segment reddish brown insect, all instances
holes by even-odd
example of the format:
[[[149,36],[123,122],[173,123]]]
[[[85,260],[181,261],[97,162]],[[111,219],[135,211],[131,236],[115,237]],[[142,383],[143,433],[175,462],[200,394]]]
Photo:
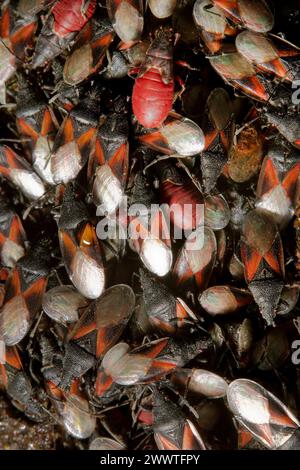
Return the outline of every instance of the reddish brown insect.
[[[94,149],[95,140],[99,116],[100,112],[99,107],[99,99],[96,92],[89,95],[70,111],[69,115],[65,118],[57,134],[52,151],[51,164],[51,170],[55,183],[67,183],[75,179],[78,174],[85,164]]]
[[[161,392],[155,391],[154,394],[154,404],[153,411],[154,419],[153,426],[155,442],[160,450],[176,451],[177,450],[205,450],[206,448],[202,438],[199,432],[193,423],[188,419],[180,408],[173,403]]]
[[[34,171],[30,164],[23,158],[18,155],[9,147],[5,145],[0,145],[0,174],[11,182],[20,189],[24,196],[32,200],[40,199],[45,193],[45,187],[42,181]]]
[[[143,29],[144,24],[143,13],[143,4],[142,0],[106,0],[107,11],[114,28],[120,39],[126,43],[130,43],[139,39],[140,39]]]
[[[166,28],[157,30],[154,38],[147,52],[145,61],[141,67],[133,88],[132,101],[133,112],[138,122],[143,126],[147,128],[153,128],[161,126],[167,117],[172,107],[174,96],[173,63],[173,32]]]
[[[195,230],[199,225],[203,224],[204,218],[204,211],[203,198],[202,194],[194,182],[181,172],[169,161],[160,161],[155,166],[155,170],[160,182],[160,202],[167,205],[166,206],[171,221],[178,229],[187,231]]]
[[[22,258],[17,263],[6,283],[6,292],[3,305],[0,314],[0,335],[6,344],[10,346],[17,344],[24,338],[28,331],[34,318],[41,308],[43,295],[46,288],[50,267],[49,240],[43,239]]]
[[[54,184],[50,166],[50,158],[54,140],[54,136],[56,129],[53,113],[47,104],[46,99],[40,90],[36,91],[36,84],[30,84],[26,76],[18,74],[19,90],[17,98],[16,123],[20,134],[24,139],[29,139],[29,142],[24,143],[25,150],[34,169],[45,182],[52,185]]]
[[[64,65],[63,76],[65,83],[72,85],[77,85],[91,75],[98,71],[102,64],[105,57],[105,54],[114,38],[113,28],[108,20],[95,18],[88,23],[79,35],[75,45],[74,49],[68,57]]]
[[[24,246],[26,239],[26,235],[21,221],[18,215],[1,199],[0,220],[0,255],[1,263],[3,266],[11,268],[15,266],[16,262],[25,254]]]
[[[52,8],[49,14],[38,38],[32,62],[32,67],[35,68],[42,66],[47,62],[54,58],[67,48],[76,35],[85,25],[94,13],[96,6],[96,0],[72,0],[72,3],[68,0],[58,0]]]
[[[82,295],[90,299],[94,299],[100,296],[104,288],[105,278],[100,247],[94,226],[88,220],[88,215],[85,205],[81,202],[76,200],[72,187],[69,186],[65,192],[59,222],[59,238],[60,246],[66,269],[72,282]]]

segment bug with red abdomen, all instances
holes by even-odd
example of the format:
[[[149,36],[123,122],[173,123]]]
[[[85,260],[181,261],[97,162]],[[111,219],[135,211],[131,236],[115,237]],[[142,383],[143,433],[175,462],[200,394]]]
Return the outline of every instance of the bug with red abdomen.
[[[159,127],[167,117],[172,108],[174,96],[173,63],[173,31],[168,28],[162,28],[156,31],[154,39],[147,52],[145,61],[141,67],[133,88],[132,103],[134,115],[139,123],[146,128],[152,128]]]
[[[37,41],[36,47],[32,62],[32,68],[40,67],[60,54],[69,45],[76,35],[85,25],[93,15],[96,7],[96,0],[60,0],[55,3],[50,12],[43,27],[40,35]]]
[[[160,203],[166,204],[166,210],[169,211],[170,220],[174,226],[181,230],[190,231],[195,230],[199,225],[203,224],[204,219],[203,208],[203,198],[202,194],[192,179],[190,179],[169,161],[159,161],[155,166],[155,171],[160,183]]]

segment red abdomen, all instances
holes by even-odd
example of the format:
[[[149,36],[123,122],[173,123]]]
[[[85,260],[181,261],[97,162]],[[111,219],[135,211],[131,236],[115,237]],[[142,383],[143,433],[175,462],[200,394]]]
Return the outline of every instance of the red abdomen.
[[[141,77],[137,78],[133,90],[132,101],[133,111],[139,123],[146,128],[155,128],[160,126],[165,120],[172,108],[174,93],[174,83],[172,79],[169,84],[164,84],[159,71],[155,69],[151,69]]]
[[[90,0],[88,4],[85,6],[86,1],[82,0],[61,0],[56,3],[52,10],[55,20],[54,29],[57,34],[63,37],[70,33],[80,31],[92,16],[95,10],[96,6],[96,0]]]
[[[203,223],[203,198],[201,194],[197,189],[192,182],[182,186],[176,185],[168,181],[167,181],[162,184],[161,191],[161,203],[165,203],[168,204],[170,212],[170,219],[173,224],[182,230],[193,230]]]

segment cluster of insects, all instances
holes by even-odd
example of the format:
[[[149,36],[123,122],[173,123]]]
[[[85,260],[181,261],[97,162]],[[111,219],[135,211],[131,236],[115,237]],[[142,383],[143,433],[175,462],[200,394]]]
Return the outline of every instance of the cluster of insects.
[[[299,27],[300,4],[295,0],[286,13],[284,4],[265,0],[6,0],[1,2],[0,35],[0,104],[1,128],[0,151],[0,385],[16,410],[34,422],[50,422],[71,438],[75,448],[102,450],[300,449],[300,358],[294,348],[300,333],[299,295],[300,285],[300,126],[299,114],[300,44],[294,43],[293,31]],[[101,238],[98,228],[112,223],[116,230]]]

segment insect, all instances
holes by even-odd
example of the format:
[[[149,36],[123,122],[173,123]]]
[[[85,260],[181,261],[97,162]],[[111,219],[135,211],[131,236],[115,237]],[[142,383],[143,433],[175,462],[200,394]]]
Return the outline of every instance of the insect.
[[[129,345],[125,343],[118,343],[105,354],[98,372],[95,386],[96,394],[110,388],[114,383],[124,386],[130,386],[136,384],[151,383],[159,380],[167,375],[177,367],[181,367],[194,357],[200,354],[205,354],[212,346],[210,338],[200,338],[195,336],[187,343],[182,339],[165,338],[154,341],[146,345],[137,348],[131,351]]]
[[[94,149],[96,135],[100,111],[99,110],[99,99],[96,90],[81,101],[70,112],[63,122],[56,136],[52,150],[51,163],[51,170],[53,177],[54,183],[62,183],[66,184],[75,179],[76,177],[87,161]]]
[[[287,225],[293,216],[296,202],[300,195],[299,176],[300,172],[299,153],[295,151],[290,152],[286,157],[286,149],[282,146],[276,144],[269,148],[268,153],[264,159],[258,181],[256,194],[257,196],[256,207],[265,211],[269,214],[274,222],[282,229]]]
[[[27,48],[33,44],[34,36],[37,26],[37,19],[34,15],[33,11],[22,12],[22,10],[17,8],[14,1],[4,2],[1,9],[0,30],[0,71],[0,88],[1,92],[0,94],[1,102],[6,103],[6,94],[5,83],[13,76],[16,71],[17,67],[21,64],[25,57]]]
[[[46,190],[43,182],[28,162],[16,153],[7,145],[0,145],[0,174],[5,178],[12,182],[15,186],[19,188],[26,198],[33,201],[42,197]]]
[[[43,408],[37,400],[35,399],[33,390],[29,379],[23,369],[20,356],[15,346],[6,348],[4,364],[0,364],[0,388],[4,388],[13,401],[15,407],[21,411],[30,419],[37,422],[43,422],[47,416]]]
[[[217,6],[212,4],[211,0],[197,0],[194,5],[193,10],[193,17],[195,24],[199,27],[201,38],[210,52],[214,54],[220,51],[224,38],[235,34],[235,29],[230,26],[223,10]]]
[[[143,4],[142,0],[106,0],[106,4],[109,17],[117,34],[120,38],[120,39],[126,43],[131,43],[140,39],[143,29],[144,24],[143,11]]]
[[[35,52],[31,64],[33,68],[41,67],[53,59],[66,49],[74,39],[76,35],[85,25],[93,15],[96,7],[96,0],[76,0],[71,3],[67,0],[58,0],[51,9],[36,43]]]
[[[95,429],[96,425],[96,419],[92,414],[90,410],[88,401],[84,395],[80,392],[78,380],[74,380],[70,389],[68,392],[62,391],[55,383],[48,381],[46,385],[49,394],[52,399],[53,404],[58,414],[59,419],[67,432],[74,437],[80,439],[86,439],[91,436]]]
[[[204,148],[205,142],[205,138],[201,128],[196,123],[173,112],[170,112],[159,129],[152,130],[142,129],[141,132],[137,131],[137,139],[145,146],[167,155],[178,154],[185,157],[193,156],[199,154]]]
[[[256,439],[269,449],[299,449],[299,423],[297,419],[285,405],[274,395],[259,384],[253,381],[246,379],[236,379],[229,385],[227,393],[228,406],[238,422],[245,429]]]
[[[179,389],[179,391],[185,395],[200,397],[206,397],[214,399],[222,398],[226,396],[228,385],[226,381],[220,376],[207,370],[201,369],[188,369],[183,368],[176,370],[172,373],[171,380],[175,387]]]
[[[166,210],[171,222],[177,229],[186,231],[188,236],[190,231],[194,230],[204,222],[204,203],[203,196],[198,187],[195,185],[194,180],[187,176],[170,161],[161,160],[156,163],[155,167],[155,173],[159,180],[159,186],[160,200],[161,204],[166,204]]]
[[[228,314],[233,313],[252,302],[252,297],[247,291],[240,289],[235,288],[228,286],[215,286],[209,288],[202,293],[199,297],[199,304],[203,307],[205,311],[212,315],[224,315]]]
[[[73,284],[83,296],[89,299],[94,299],[100,296],[104,288],[105,281],[105,277],[100,246],[94,226],[90,223],[86,207],[81,201],[76,200],[73,187],[69,185],[65,192],[60,214],[58,225],[59,231],[59,239],[60,247],[66,269]]]
[[[260,309],[262,315],[268,324],[272,324],[276,313],[276,308],[278,304],[283,286],[282,280],[284,277],[285,271],[283,249],[280,235],[276,226],[266,214],[259,209],[255,209],[247,214],[244,221],[243,228],[243,238],[241,246],[241,253],[244,266],[245,278],[248,283],[251,292]]]
[[[265,0],[255,0],[250,2],[246,0],[235,0],[229,2],[225,0],[212,0],[213,5],[223,10],[225,16],[237,23],[250,30],[263,33],[270,31],[274,25],[274,17],[270,8]]]
[[[222,88],[215,88],[209,95],[206,104],[206,110],[204,120],[203,128],[205,139],[205,146],[204,150],[201,154],[201,169],[204,189],[209,194],[215,186],[228,160],[228,153],[231,146],[235,128],[235,121],[233,109],[233,103],[226,90]]]
[[[105,19],[99,19],[95,17],[91,19],[79,35],[72,52],[68,56],[64,65],[63,74],[64,82],[70,85],[77,85],[99,70],[102,65],[106,52],[114,38],[113,29],[110,23]]]
[[[88,301],[72,286],[68,285],[63,285],[54,287],[46,292],[43,297],[42,306],[44,312],[55,321],[62,324],[72,323],[77,322],[79,318],[79,314],[82,310],[82,309],[88,305]]]
[[[167,0],[164,2],[162,2],[158,0],[149,0],[148,3],[149,7],[151,11],[154,16],[161,19],[166,18],[172,15],[174,10],[175,10],[177,2],[177,0]]]
[[[180,408],[173,403],[161,392],[155,391],[153,399],[154,403],[153,410],[154,420],[153,424],[154,436],[158,449],[163,450],[205,450],[206,447],[200,434],[193,422],[188,419]]]
[[[53,112],[47,104],[46,99],[40,91],[36,89],[36,85],[29,82],[27,77],[24,74],[18,73],[19,90],[17,100],[16,119],[17,127],[21,136],[30,140],[24,143],[24,147],[35,171],[42,179],[46,183],[52,185],[54,184],[50,163],[51,150],[53,146],[56,127]]]
[[[138,122],[145,128],[155,128],[161,126],[167,117],[172,107],[174,96],[173,63],[173,31],[167,28],[162,28],[156,31],[155,36],[146,54],[146,58],[140,69],[133,88],[132,101],[133,112]]]
[[[171,269],[173,258],[171,247],[170,228],[167,222],[165,214],[156,202],[156,196],[149,186],[144,176],[138,173],[135,179],[133,191],[131,197],[131,204],[128,216],[129,216],[128,234],[131,248],[138,253],[144,265],[153,273],[161,277],[166,275]]]
[[[36,245],[31,248],[26,255],[19,259],[15,266],[6,283],[6,293],[4,299],[3,306],[0,313],[0,334],[7,346],[12,346],[17,344],[25,337],[28,332],[33,320],[41,309],[42,302],[42,298],[46,288],[51,266],[50,261],[50,241],[46,238],[36,241]]]
[[[152,326],[159,331],[165,334],[173,336],[173,335],[180,334],[180,330],[185,331],[190,325],[190,328],[198,322],[197,317],[181,298],[175,297],[165,285],[158,281],[144,270],[140,270],[140,280],[143,292],[142,296],[143,302],[143,307],[147,315]]]
[[[131,288],[126,285],[116,285],[106,290],[101,296],[87,307],[78,322],[69,336],[70,340],[80,347],[86,350],[97,358],[101,357],[117,342],[128,322],[135,306],[135,296]]]
[[[25,251],[26,235],[20,218],[9,206],[4,200],[1,200],[0,221],[0,257],[2,265],[9,268],[13,268],[18,260],[25,255]]]
[[[192,232],[188,237],[179,253],[172,272],[175,284],[183,291],[189,291],[193,292],[198,291],[202,291],[207,285],[216,262],[217,248],[217,241],[214,233],[209,227],[198,227],[200,228]]]
[[[88,178],[92,183],[92,194],[93,200],[96,206],[101,206],[101,212],[109,214],[115,212],[122,201],[127,182],[129,165],[129,144],[128,139],[129,129],[126,110],[124,103],[116,104],[117,110],[108,116],[103,124],[99,129],[97,133],[94,153],[90,155],[88,166]]]

